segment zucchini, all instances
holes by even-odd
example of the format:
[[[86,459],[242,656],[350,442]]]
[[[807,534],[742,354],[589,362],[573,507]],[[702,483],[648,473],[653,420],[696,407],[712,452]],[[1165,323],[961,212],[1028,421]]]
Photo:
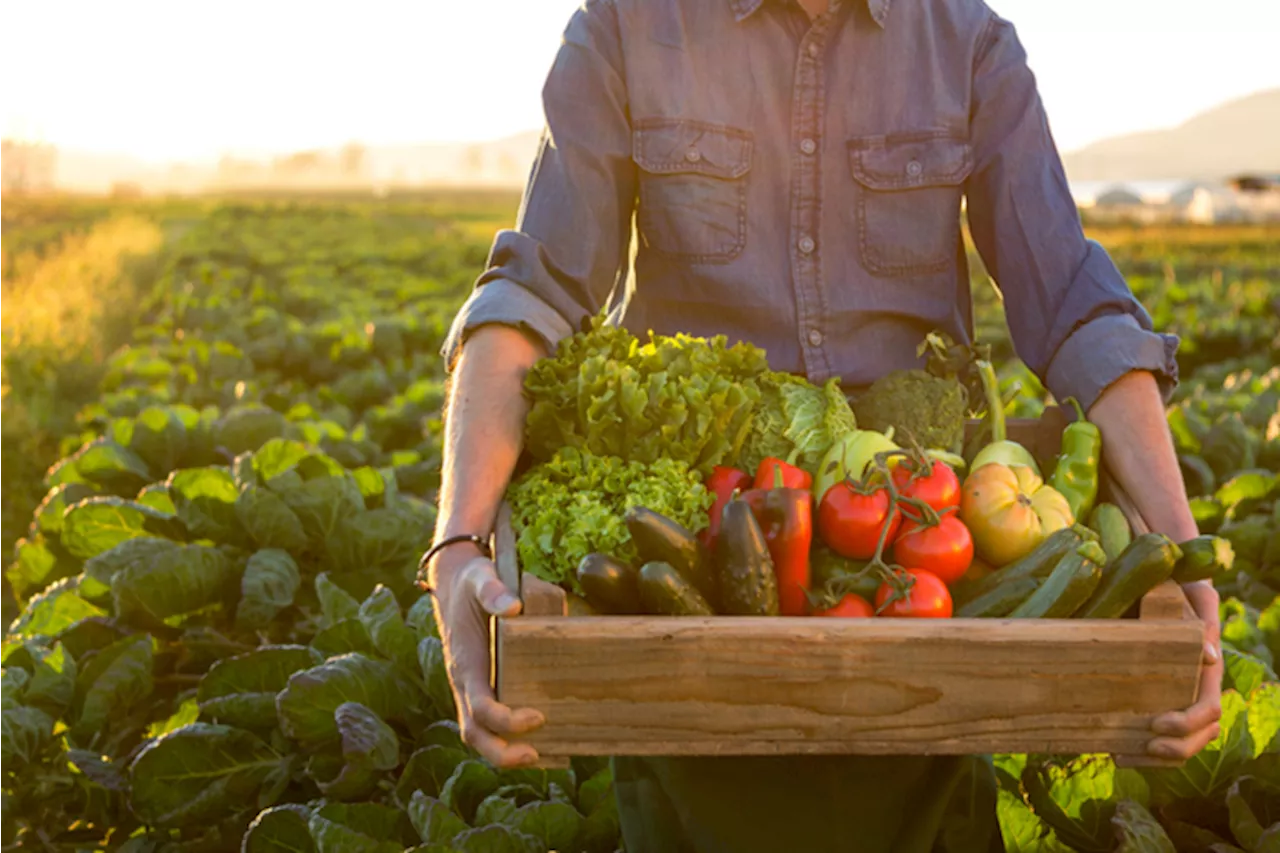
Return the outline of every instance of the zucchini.
[[[1179,547],[1163,534],[1148,533],[1137,536],[1119,557],[1106,566],[1102,581],[1091,597],[1076,614],[1080,618],[1100,619],[1121,617],[1150,590],[1171,577],[1175,566],[1181,555]]]
[[[954,616],[961,618],[969,618],[982,617],[995,618],[1007,616],[1040,587],[1042,581],[1034,577],[1021,577],[1001,584],[985,594],[971,600],[956,610]]]
[[[1108,563],[1118,558],[1132,541],[1132,533],[1130,525],[1122,510],[1113,503],[1100,503],[1091,511],[1087,525],[1099,535]]]
[[[763,533],[746,500],[734,499],[726,504],[722,512],[722,520],[715,543],[714,556],[720,611],[728,615],[776,616],[779,612],[778,584],[771,555]]]
[[[955,603],[958,607],[986,595],[1005,583],[1027,577],[1043,579],[1048,576],[1061,558],[1075,549],[1083,540],[1077,524],[1055,531],[1044,539],[1041,544],[1020,559],[995,571],[973,584],[966,584],[954,591]]]
[[[707,601],[689,581],[670,564],[656,561],[647,563],[640,569],[638,581],[640,599],[645,612],[654,615],[687,616],[714,616],[714,610]]]
[[[632,507],[625,512],[624,520],[642,562],[666,562],[687,579],[708,602],[716,600],[715,580],[709,556],[704,545],[684,526],[651,510],[641,507]]]
[[[618,614],[637,614],[641,612],[637,570],[631,566],[604,554],[592,553],[583,558],[578,567],[576,574],[587,601],[593,608],[603,613]]]
[[[1234,550],[1230,542],[1224,538],[1210,535],[1202,535],[1178,544],[1182,553],[1173,570],[1172,579],[1182,584],[1208,579],[1230,572],[1234,565]]]
[[[1063,557],[1038,589],[1009,614],[1009,618],[1067,618],[1088,600],[1101,581],[1102,572],[1099,564],[1089,557],[1090,546],[1097,543],[1086,543],[1073,552]]]

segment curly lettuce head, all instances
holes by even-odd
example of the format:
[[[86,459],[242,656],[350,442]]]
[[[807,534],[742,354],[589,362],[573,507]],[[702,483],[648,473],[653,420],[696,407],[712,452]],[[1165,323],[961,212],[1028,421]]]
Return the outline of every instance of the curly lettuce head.
[[[545,463],[528,470],[507,490],[522,570],[582,594],[576,578],[576,567],[586,555],[598,552],[632,564],[639,558],[623,520],[627,508],[640,505],[678,522],[694,533],[706,527],[707,513],[713,501],[698,475],[686,463],[664,458],[648,465],[584,452],[564,446]]]

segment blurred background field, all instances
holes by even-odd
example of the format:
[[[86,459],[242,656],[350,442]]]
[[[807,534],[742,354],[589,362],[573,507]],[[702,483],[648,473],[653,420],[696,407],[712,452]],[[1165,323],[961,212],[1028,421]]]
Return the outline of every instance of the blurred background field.
[[[455,846],[414,849],[616,851],[619,826],[604,762],[576,759],[569,770],[495,772],[460,742],[429,598],[411,584],[415,559],[429,543],[439,471],[444,376],[438,350],[454,313],[484,265],[494,231],[512,225],[520,198],[511,190],[243,194],[182,198],[6,197],[3,208],[3,317],[4,849],[156,852],[243,849],[400,850],[435,839]],[[1002,755],[1001,821],[1012,850],[1110,850],[1118,798],[1151,783],[1143,800],[1173,833],[1179,825],[1229,839],[1242,806],[1269,820],[1268,792],[1250,774],[1274,771],[1280,752],[1276,658],[1280,653],[1280,317],[1280,225],[1094,224],[1085,213],[1088,233],[1108,248],[1160,328],[1180,335],[1182,382],[1169,415],[1201,530],[1221,532],[1235,547],[1236,571],[1219,581],[1229,652],[1224,733],[1184,779],[1117,770],[1107,757],[1073,759],[1065,768]],[[1047,396],[1010,347],[997,291],[971,255],[977,335],[993,345],[1003,385],[1021,384],[1012,415],[1035,416]],[[1029,806],[1017,776],[1041,779],[1068,813]],[[1087,784],[1095,805],[1081,811],[1078,786]]]

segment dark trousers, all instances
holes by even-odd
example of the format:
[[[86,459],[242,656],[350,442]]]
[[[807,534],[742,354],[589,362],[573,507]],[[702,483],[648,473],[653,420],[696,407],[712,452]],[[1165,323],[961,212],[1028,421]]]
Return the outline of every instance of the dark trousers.
[[[996,781],[990,758],[961,756],[815,756],[684,758],[616,757],[612,760],[625,853],[917,853],[1004,853],[996,813]]]

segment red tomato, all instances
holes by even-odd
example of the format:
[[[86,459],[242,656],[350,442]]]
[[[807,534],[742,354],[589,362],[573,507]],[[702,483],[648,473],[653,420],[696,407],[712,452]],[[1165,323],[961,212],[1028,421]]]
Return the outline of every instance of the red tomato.
[[[946,508],[959,506],[961,498],[961,484],[954,470],[948,465],[940,460],[934,460],[927,474],[912,459],[906,459],[892,469],[892,480],[901,495],[918,499],[940,512]]]
[[[894,541],[893,552],[895,561],[901,565],[925,567],[950,587],[965,575],[973,561],[974,549],[973,541],[968,529],[953,512],[942,516],[938,525],[933,527],[925,527],[909,518]]]
[[[875,616],[874,608],[865,598],[853,593],[847,593],[840,601],[830,607],[813,611],[813,616],[824,617],[870,618]]]
[[[885,547],[892,543],[902,520],[900,510],[889,514],[890,502],[887,489],[879,488],[867,495],[859,494],[846,482],[840,482],[828,489],[821,502],[818,514],[818,532],[823,542],[840,555],[853,559],[869,559],[874,556],[884,525],[889,524]]]
[[[920,569],[907,569],[906,572],[915,578],[915,582],[905,597],[898,599],[880,612],[882,616],[891,617],[941,618],[951,618],[953,609],[953,602],[946,585],[933,573]],[[878,589],[876,596],[876,605],[877,611],[887,601],[894,590],[888,583],[884,581]]]

